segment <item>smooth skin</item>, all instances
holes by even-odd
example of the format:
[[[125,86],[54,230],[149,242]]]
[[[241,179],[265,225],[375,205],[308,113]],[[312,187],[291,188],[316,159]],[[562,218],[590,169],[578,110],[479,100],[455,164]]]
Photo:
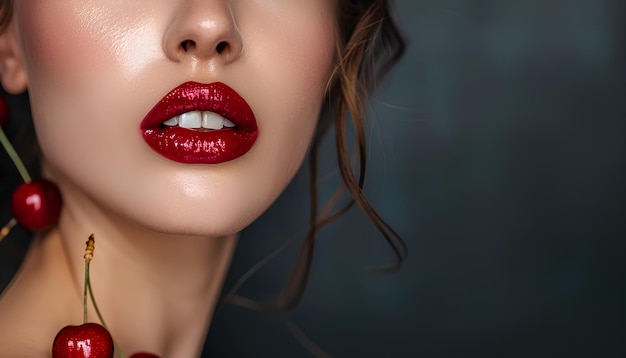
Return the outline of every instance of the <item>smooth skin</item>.
[[[96,234],[96,249],[92,269],[93,288],[112,334],[124,352],[151,351],[165,357],[198,357],[236,242],[237,234],[266,210],[291,180],[307,152],[334,64],[336,2],[332,0],[132,0],[15,0],[13,20],[7,31],[0,36],[0,78],[5,89],[16,94],[28,88],[38,140],[43,151],[43,174],[59,186],[65,200],[59,225],[34,243],[16,279],[0,299],[0,351],[3,357],[49,357],[53,336],[64,325],[81,323],[83,260],[84,243],[90,233]],[[227,83],[251,105],[259,126],[259,139],[245,156],[220,165],[187,165],[168,161],[151,150],[140,136],[139,125],[146,114],[167,92],[186,81]]]

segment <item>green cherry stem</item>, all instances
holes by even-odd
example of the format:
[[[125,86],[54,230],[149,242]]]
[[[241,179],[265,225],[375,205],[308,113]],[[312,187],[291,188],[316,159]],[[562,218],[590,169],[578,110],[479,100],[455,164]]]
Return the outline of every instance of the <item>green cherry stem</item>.
[[[87,323],[88,322],[87,309],[87,299],[88,295],[87,294],[89,278],[89,269],[90,263],[86,261],[85,264],[85,272],[83,300],[83,324]]]
[[[84,299],[84,323],[87,323],[87,297],[89,297],[100,322],[105,329],[109,330],[107,325],[96,302],[94,294],[92,288],[90,277],[90,263],[93,256],[94,251],[95,247],[95,239],[94,234],[91,234],[86,244],[87,245],[84,256],[85,262],[85,268]],[[121,351],[114,339],[114,349],[116,353],[119,358],[126,358]]]
[[[0,142],[7,153],[10,157],[24,181],[25,182],[29,182],[32,180],[24,164],[17,153],[7,137],[3,129],[0,126]]]
[[[89,296],[96,312],[98,318],[104,327],[108,329],[108,328],[98,307],[96,303],[92,289],[91,283],[89,278],[88,284],[87,284]]]

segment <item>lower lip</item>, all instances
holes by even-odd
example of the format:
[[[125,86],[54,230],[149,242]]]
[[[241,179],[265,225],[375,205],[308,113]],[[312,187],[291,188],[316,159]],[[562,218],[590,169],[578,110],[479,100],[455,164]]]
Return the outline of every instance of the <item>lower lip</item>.
[[[217,164],[233,160],[248,152],[258,137],[258,131],[246,131],[230,128],[220,130],[200,131],[183,128],[176,126],[170,127],[144,129],[143,134],[144,139],[152,149],[167,159],[182,163],[199,164]]]

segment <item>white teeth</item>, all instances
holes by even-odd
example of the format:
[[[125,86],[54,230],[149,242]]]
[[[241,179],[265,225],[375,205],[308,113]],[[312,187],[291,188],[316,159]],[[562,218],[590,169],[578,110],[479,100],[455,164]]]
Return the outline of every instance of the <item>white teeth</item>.
[[[168,126],[177,126],[178,124],[178,116],[176,117],[174,117],[162,123],[165,125]]]
[[[163,122],[163,125],[168,126],[178,126],[190,129],[198,129],[202,128],[206,129],[217,130],[224,128],[224,127],[229,128],[236,127],[236,124],[229,120],[213,112],[207,111],[191,111],[171,118]]]
[[[217,114],[212,112],[210,112],[206,111],[202,113],[202,127],[208,129],[221,129],[223,128],[225,119]]]
[[[180,115],[179,120],[179,126],[184,128],[195,129],[201,128],[202,117],[202,113],[199,111],[190,111],[192,112],[187,112]]]

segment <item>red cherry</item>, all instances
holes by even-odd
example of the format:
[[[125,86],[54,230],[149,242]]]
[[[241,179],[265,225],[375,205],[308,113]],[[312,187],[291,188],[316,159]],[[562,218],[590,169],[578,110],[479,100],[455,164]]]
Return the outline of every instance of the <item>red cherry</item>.
[[[13,215],[21,226],[31,231],[40,231],[48,228],[54,225],[58,220],[60,213],[62,201],[60,193],[56,185],[49,181],[44,179],[21,183],[14,192],[12,198],[11,207]]]
[[[3,125],[8,122],[10,116],[10,112],[9,107],[5,99],[1,97],[0,98],[0,127],[1,127],[5,126]]]
[[[52,358],[112,358],[114,354],[114,346],[112,337],[106,328],[96,323],[87,323],[77,326],[66,326],[58,332],[53,342],[52,353]]]
[[[129,358],[158,358],[160,357],[151,353],[143,352],[138,352],[140,353],[135,353],[130,356]]]

